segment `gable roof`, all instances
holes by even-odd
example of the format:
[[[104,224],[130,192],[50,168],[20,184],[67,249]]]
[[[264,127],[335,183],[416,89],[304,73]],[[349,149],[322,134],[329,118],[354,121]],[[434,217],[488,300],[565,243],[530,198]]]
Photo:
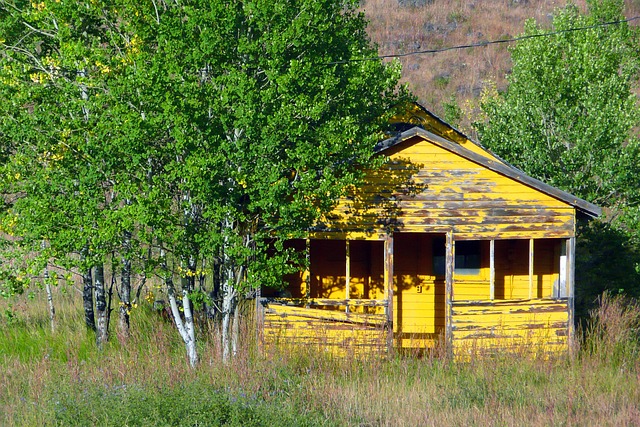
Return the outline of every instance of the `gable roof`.
[[[382,153],[414,137],[419,137],[429,141],[444,149],[454,153],[466,159],[512,179],[575,207],[580,212],[594,218],[601,215],[601,208],[593,204],[529,176],[522,171],[510,165],[487,150],[451,127],[429,112],[430,116],[438,120],[443,124],[469,141],[487,154],[483,155],[465,148],[459,143],[444,138],[420,127],[415,126],[377,144],[374,149],[375,153]]]

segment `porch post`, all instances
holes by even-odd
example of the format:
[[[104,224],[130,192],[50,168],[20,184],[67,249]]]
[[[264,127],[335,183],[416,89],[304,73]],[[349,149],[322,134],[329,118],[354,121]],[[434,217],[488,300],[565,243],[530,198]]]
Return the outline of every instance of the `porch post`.
[[[350,280],[351,276],[350,271],[350,241],[346,239],[346,255],[345,278],[345,297],[346,301],[345,312],[349,314],[350,285]]]
[[[303,274],[305,286],[305,298],[308,299],[311,297],[311,266],[310,251],[311,241],[308,237],[305,241],[305,251],[306,265],[305,270]]]
[[[570,352],[574,351],[575,345],[575,309],[574,305],[575,297],[575,250],[576,240],[574,236],[566,240],[566,290],[568,310],[568,341]]]
[[[387,340],[387,351],[390,352],[393,350],[394,339],[393,308],[393,239],[392,235],[387,235],[384,241],[384,290],[386,303],[385,310],[387,333],[386,342]]]
[[[534,239],[529,239],[529,299],[533,299],[534,295],[533,296],[534,290],[533,292],[534,285],[533,281],[534,267]]]
[[[455,243],[453,239],[453,232],[449,231],[446,235],[445,281],[445,296],[446,302],[445,325],[445,339],[447,348],[446,350],[449,355],[453,356],[453,302],[454,296],[453,291],[455,260]]]
[[[495,240],[491,239],[490,242],[490,300],[495,300]]]

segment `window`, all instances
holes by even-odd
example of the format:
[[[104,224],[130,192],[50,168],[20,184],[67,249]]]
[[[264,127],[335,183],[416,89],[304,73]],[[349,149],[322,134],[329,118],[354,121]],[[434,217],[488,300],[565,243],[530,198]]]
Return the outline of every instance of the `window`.
[[[459,275],[476,275],[480,274],[481,262],[481,241],[457,241],[455,244],[455,273]],[[437,238],[433,240],[433,271],[435,276],[444,276],[446,268],[446,256],[445,239],[441,238]]]

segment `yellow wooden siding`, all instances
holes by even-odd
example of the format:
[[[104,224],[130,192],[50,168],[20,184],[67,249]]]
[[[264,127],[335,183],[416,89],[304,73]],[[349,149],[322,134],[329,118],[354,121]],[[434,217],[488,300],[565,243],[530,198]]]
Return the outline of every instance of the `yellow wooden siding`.
[[[456,142],[466,149],[489,159],[498,160],[494,155],[459,132],[455,130],[449,125],[438,120],[420,106],[414,103],[411,103],[403,107],[401,111],[390,120],[390,123],[400,123],[413,124],[433,133],[445,139]]]
[[[323,219],[311,236],[310,253],[311,271],[288,277],[290,296],[335,299],[382,299],[384,295],[384,263],[383,238],[393,235],[393,320],[394,344],[398,347],[434,347],[445,334],[446,302],[444,277],[435,275],[433,268],[433,238],[444,238],[444,233],[452,232],[456,241],[481,240],[481,265],[477,274],[453,274],[453,341],[456,348],[535,345],[566,350],[567,303],[540,299],[551,297],[559,276],[560,239],[574,236],[575,209],[570,205],[524,184],[486,168],[419,136],[384,151],[391,160],[379,170],[370,172],[367,181],[358,189],[351,189],[332,214]],[[272,307],[264,314],[264,342],[309,343],[341,349],[352,344],[361,349],[379,348],[385,335],[380,324],[369,324],[370,316],[383,317],[385,307],[348,307],[343,300],[340,304],[290,308],[286,306]],[[495,240],[495,301],[489,301],[491,289],[490,276],[489,240]],[[533,276],[529,275],[529,243],[535,238]],[[347,244],[345,239],[350,240],[347,269]],[[345,287],[348,279],[350,284],[348,292]],[[311,288],[307,289],[307,273]]]
[[[367,231],[373,235],[380,235],[384,230],[407,232],[444,232],[452,230],[457,239],[487,239],[569,237],[574,233],[574,208],[566,203],[464,158],[420,137],[416,137],[384,152],[389,156],[390,162],[377,171],[370,173],[362,186],[350,192],[320,226],[326,229],[346,232]]]
[[[314,261],[311,266],[311,298],[330,298],[341,299],[345,298],[346,270],[345,260],[346,258],[346,246],[344,241],[331,240],[313,241],[310,250],[310,256]]]
[[[489,301],[469,303],[454,302],[452,310],[452,334],[453,348],[456,354],[465,354],[465,352],[476,351],[508,350],[516,352],[538,353],[561,352],[566,351],[567,347],[568,317],[568,308],[566,300],[535,299],[533,300]]]
[[[360,355],[382,353],[386,352],[387,334],[384,328],[384,316],[378,315],[349,314],[341,312],[330,311],[273,304],[269,304],[264,310],[262,333],[262,344],[266,346],[273,345],[298,345],[310,346],[324,352],[330,352],[334,354],[353,354]]]
[[[395,234],[394,239],[394,295],[393,302],[395,345],[402,348],[429,348],[434,347],[439,336],[444,333],[445,317],[445,290],[444,281],[433,274],[433,238],[438,236],[415,234]]]

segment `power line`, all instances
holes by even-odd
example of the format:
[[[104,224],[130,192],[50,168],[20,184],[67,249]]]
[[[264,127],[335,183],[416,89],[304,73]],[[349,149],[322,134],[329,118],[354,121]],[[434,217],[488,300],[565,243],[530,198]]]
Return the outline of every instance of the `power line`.
[[[583,27],[579,27],[539,34],[526,35],[513,38],[479,42],[470,44],[453,46],[436,49],[414,51],[396,54],[392,54],[382,55],[374,57],[360,58],[336,61],[327,63],[326,65],[332,65],[345,64],[351,62],[373,61],[383,59],[408,57],[409,56],[440,53],[453,50],[457,50],[480,47],[484,47],[490,45],[508,43],[541,37],[546,37],[566,33],[586,30],[601,27],[626,23],[640,19],[640,15],[623,20],[619,20],[601,23]]]

